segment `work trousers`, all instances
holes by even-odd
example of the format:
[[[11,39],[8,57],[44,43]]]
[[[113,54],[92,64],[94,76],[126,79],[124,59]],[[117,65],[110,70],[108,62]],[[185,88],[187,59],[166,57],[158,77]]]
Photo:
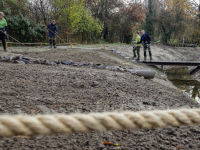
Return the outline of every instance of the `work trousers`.
[[[5,51],[6,48],[5,35],[6,34],[0,34],[0,39],[2,42],[2,44]]]
[[[149,44],[149,47],[144,47],[144,58],[145,60],[147,56],[146,52],[148,48],[149,55],[150,57],[150,59],[152,59],[151,46]]]
[[[135,46],[137,47],[133,48],[133,53],[135,58],[136,56],[136,52],[137,50],[137,55],[138,57],[137,58],[139,61],[140,57],[140,46]]]
[[[52,45],[52,41],[53,39],[53,44],[55,47],[56,43],[56,37],[49,37],[50,45]]]

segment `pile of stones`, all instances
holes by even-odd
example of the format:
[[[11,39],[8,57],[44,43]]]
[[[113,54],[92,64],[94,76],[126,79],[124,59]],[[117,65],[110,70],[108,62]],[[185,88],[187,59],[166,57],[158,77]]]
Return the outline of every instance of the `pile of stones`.
[[[102,65],[104,64],[89,62],[91,63],[81,62],[74,62],[70,60],[64,61],[56,61],[52,62],[47,60],[39,60],[37,59],[35,60],[31,58],[19,56],[4,56],[0,56],[0,60],[3,61],[15,63],[22,64],[37,64],[53,66],[58,65],[62,65],[75,66],[73,67],[77,66],[84,67],[82,66],[98,69],[104,69],[114,71],[125,72],[129,72],[133,74],[137,74],[136,73],[134,69],[135,68],[123,68],[120,66],[108,66]]]

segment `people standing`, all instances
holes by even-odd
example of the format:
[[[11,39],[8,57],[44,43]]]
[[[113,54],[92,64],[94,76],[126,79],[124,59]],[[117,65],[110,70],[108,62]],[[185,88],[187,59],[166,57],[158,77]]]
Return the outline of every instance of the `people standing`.
[[[150,59],[151,61],[153,59],[152,56],[150,42],[151,44],[151,39],[149,35],[144,32],[146,31],[142,30],[141,31],[142,36],[140,42],[137,42],[137,44],[141,44],[143,41],[144,53],[144,61],[146,61],[146,52],[148,48]]]
[[[137,57],[137,59],[136,60],[140,60],[140,48],[141,48],[141,44],[136,44],[136,46],[134,46],[134,48],[133,48],[133,53],[135,58]],[[135,32],[135,35],[136,35],[136,41],[135,41],[137,43],[141,41],[141,38],[139,34],[139,32]],[[137,56],[136,56],[136,51],[137,51]],[[137,56],[138,56],[138,57]]]
[[[7,32],[7,22],[4,18],[4,16],[5,16],[3,12],[0,12],[0,39],[2,42],[3,47],[5,52],[7,52],[5,38],[5,36]]]
[[[57,29],[56,21],[54,20],[48,25],[47,26],[48,31],[49,29],[48,36],[49,36],[50,48],[52,48],[52,41],[53,39],[53,44],[54,48],[58,48],[56,46],[56,36],[58,32],[58,27]]]

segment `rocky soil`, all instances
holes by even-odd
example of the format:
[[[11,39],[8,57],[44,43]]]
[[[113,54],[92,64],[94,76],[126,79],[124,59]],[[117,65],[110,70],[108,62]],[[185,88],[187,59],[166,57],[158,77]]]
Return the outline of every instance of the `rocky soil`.
[[[163,73],[157,70],[157,77],[153,80],[147,80],[127,72],[120,72],[98,69],[87,67],[78,67],[63,65],[55,65],[49,66],[38,64],[15,64],[4,61],[0,61],[0,110],[1,114],[47,114],[64,113],[68,114],[73,113],[83,113],[113,111],[137,111],[144,110],[190,108],[199,108],[199,104],[184,95],[175,88],[172,88],[165,83],[171,84],[163,77]],[[23,137],[5,138],[0,136],[0,149],[62,149],[77,150],[81,149],[90,150],[112,150],[116,149],[129,150],[162,150],[191,149],[197,150],[200,149],[200,126],[195,126],[191,127],[187,127],[160,129],[144,130],[136,131],[132,130],[116,131],[86,134],[61,135],[53,136]],[[149,68],[148,66],[130,61],[114,53],[103,50],[98,51],[89,49],[67,49],[61,48],[56,50],[34,51],[22,51],[15,49],[10,49],[9,53],[2,53],[2,55],[24,56],[36,59],[47,59],[52,61],[59,60],[71,60],[79,62],[85,61],[86,62],[101,63],[105,65],[116,65],[124,67],[145,68]],[[112,142],[109,146],[103,145],[104,142]],[[113,144],[120,144],[116,146]]]

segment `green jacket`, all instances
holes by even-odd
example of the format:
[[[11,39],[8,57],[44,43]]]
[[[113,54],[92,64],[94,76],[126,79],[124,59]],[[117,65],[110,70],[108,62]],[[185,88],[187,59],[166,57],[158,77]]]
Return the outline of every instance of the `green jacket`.
[[[7,23],[5,19],[3,18],[4,19],[0,20],[0,28],[3,28],[7,26]]]
[[[136,42],[140,42],[141,41],[141,37],[138,35],[136,38]],[[136,46],[141,46],[141,42],[140,44],[136,44]]]

